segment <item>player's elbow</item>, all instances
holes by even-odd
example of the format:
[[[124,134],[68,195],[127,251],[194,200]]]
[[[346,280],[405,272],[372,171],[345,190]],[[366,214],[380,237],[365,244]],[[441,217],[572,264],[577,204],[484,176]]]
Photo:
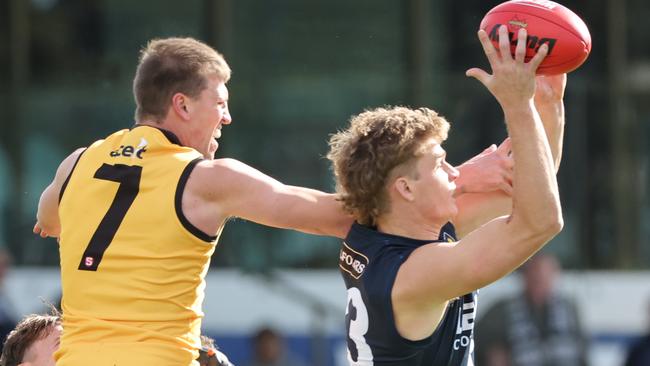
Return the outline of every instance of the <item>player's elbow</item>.
[[[557,215],[558,216],[555,216],[553,221],[549,223],[548,229],[551,235],[554,236],[560,233],[562,230],[564,226],[564,222],[563,217],[561,210],[560,210]]]
[[[564,224],[561,206],[558,204],[549,206],[547,210],[539,211],[534,215],[530,216],[513,214],[511,218],[525,235],[531,241],[544,243],[550,240],[558,234],[563,228]]]
[[[564,224],[562,211],[561,206],[557,200],[557,204],[551,206],[546,214],[543,216],[544,218],[539,229],[541,235],[547,236],[549,240],[558,234],[563,228]]]
[[[558,209],[554,212],[550,212],[537,220],[528,223],[528,231],[532,237],[544,243],[549,241],[562,231],[564,223],[561,210]]]

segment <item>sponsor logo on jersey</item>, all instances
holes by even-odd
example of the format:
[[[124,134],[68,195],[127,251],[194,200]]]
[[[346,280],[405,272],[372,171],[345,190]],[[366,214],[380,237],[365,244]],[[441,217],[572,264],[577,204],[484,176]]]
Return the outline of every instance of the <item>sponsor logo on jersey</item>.
[[[472,345],[473,341],[473,335],[474,323],[476,315],[476,305],[477,299],[474,293],[462,296],[462,297],[454,301],[463,301],[462,308],[459,307],[458,321],[457,325],[456,334],[453,344],[454,350],[459,350]]]
[[[94,258],[92,257],[86,257],[84,263],[86,267],[90,267],[92,266],[94,262]]]
[[[369,262],[369,259],[364,255],[356,251],[351,248],[344,242],[341,248],[340,254],[339,267],[346,272],[356,279],[360,278]]]
[[[117,157],[121,156],[142,159],[142,155],[146,152],[146,148],[148,144],[147,139],[141,138],[139,145],[135,147],[130,145],[122,145],[117,149],[110,152],[110,157]]]

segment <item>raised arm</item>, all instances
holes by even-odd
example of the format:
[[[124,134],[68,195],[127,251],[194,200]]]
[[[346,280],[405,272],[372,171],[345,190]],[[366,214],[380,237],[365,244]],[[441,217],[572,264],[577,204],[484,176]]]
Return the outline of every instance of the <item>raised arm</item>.
[[[476,188],[461,190],[457,196],[458,214],[454,221],[459,236],[463,237],[470,232],[494,218],[509,214],[512,206],[511,191],[505,185],[511,182],[512,159],[509,157],[510,147],[506,140],[497,148],[492,147],[458,167],[460,174],[459,180],[469,183],[456,183],[459,188],[466,186]],[[561,158],[565,119],[563,98],[567,79],[566,74],[549,76],[537,76],[534,103],[540,115],[552,154],[556,173],[559,168]],[[504,179],[500,182],[496,181],[500,177]]]
[[[34,233],[39,235],[44,238],[47,237],[59,237],[60,233],[60,222],[58,212],[59,199],[63,185],[69,176],[75,164],[84,150],[84,148],[79,148],[63,160],[59,166],[52,182],[42,193],[39,202],[37,214],[37,221],[33,229]]]
[[[544,76],[537,76],[536,80],[535,105],[540,115],[549,144],[554,161],[556,172],[559,168],[561,161],[565,121],[565,115],[563,99],[567,81],[567,74]]]
[[[419,308],[423,311],[458,296],[468,293],[495,281],[515,269],[562,229],[562,218],[554,162],[541,120],[533,102],[535,87],[535,70],[547,53],[547,47],[542,46],[536,56],[528,63],[524,63],[526,33],[523,29],[519,32],[515,58],[510,57],[508,37],[504,26],[500,30],[500,56],[495,50],[484,31],[479,32],[480,39],[493,71],[492,76],[481,69],[470,69],[467,74],[478,79],[497,99],[504,111],[508,131],[512,141],[512,150],[516,168],[513,177],[512,215],[495,219],[473,231],[456,243],[436,243],[420,247],[413,253],[401,268],[397,281],[405,284],[402,295],[410,298],[411,308]]]
[[[286,185],[239,161],[232,159],[219,159],[200,163],[192,174],[188,186],[200,195],[202,200],[207,201],[209,209],[208,213],[213,219],[219,217],[225,220],[230,217],[238,217],[268,226],[297,230],[308,233],[344,238],[353,221],[352,217],[344,213],[342,206],[335,195],[308,188]]]

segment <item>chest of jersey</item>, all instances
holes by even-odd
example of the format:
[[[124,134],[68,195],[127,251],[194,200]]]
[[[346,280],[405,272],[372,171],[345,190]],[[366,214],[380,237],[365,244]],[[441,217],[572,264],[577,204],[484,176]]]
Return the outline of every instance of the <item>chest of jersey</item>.
[[[355,225],[341,247],[339,264],[348,292],[346,315],[348,358],[351,365],[358,366],[384,365],[389,366],[466,366],[473,365],[473,331],[477,300],[477,293],[468,294],[449,302],[444,317],[435,332],[429,337],[420,341],[412,341],[402,338],[396,329],[391,302],[391,291],[397,272],[402,264],[414,249],[429,242],[381,234],[371,229]],[[441,240],[455,237],[451,227],[441,234]]]

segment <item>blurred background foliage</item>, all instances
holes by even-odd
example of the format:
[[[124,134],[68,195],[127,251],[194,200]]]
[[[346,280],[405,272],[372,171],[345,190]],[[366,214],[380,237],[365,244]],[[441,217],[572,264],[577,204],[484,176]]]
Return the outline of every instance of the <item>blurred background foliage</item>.
[[[429,106],[443,113],[453,124],[447,148],[451,163],[458,164],[506,137],[499,105],[477,81],[466,78],[463,71],[474,66],[488,67],[475,34],[482,16],[500,1],[404,0],[309,1],[197,0],[0,0],[0,240],[12,253],[18,265],[57,265],[58,253],[55,240],[43,241],[31,234],[38,199],[62,159],[74,149],[134,123],[131,84],[140,48],[152,37],[192,36],[211,44],[224,54],[234,71],[229,86],[233,124],[225,128],[218,156],[237,158],[286,183],[333,191],[333,184],[326,156],[328,135],[345,126],[350,116],[370,107],[385,105]],[[650,4],[645,0],[573,0],[561,2],[584,18],[592,33],[593,52],[583,67],[570,75],[566,98],[567,120],[564,157],[559,177],[565,215],[565,229],[548,248],[560,257],[565,267],[577,269],[621,269],[650,268],[650,201],[648,194],[650,143]],[[236,219],[227,224],[212,264],[262,271],[273,267],[336,268],[338,240],[269,229]]]

